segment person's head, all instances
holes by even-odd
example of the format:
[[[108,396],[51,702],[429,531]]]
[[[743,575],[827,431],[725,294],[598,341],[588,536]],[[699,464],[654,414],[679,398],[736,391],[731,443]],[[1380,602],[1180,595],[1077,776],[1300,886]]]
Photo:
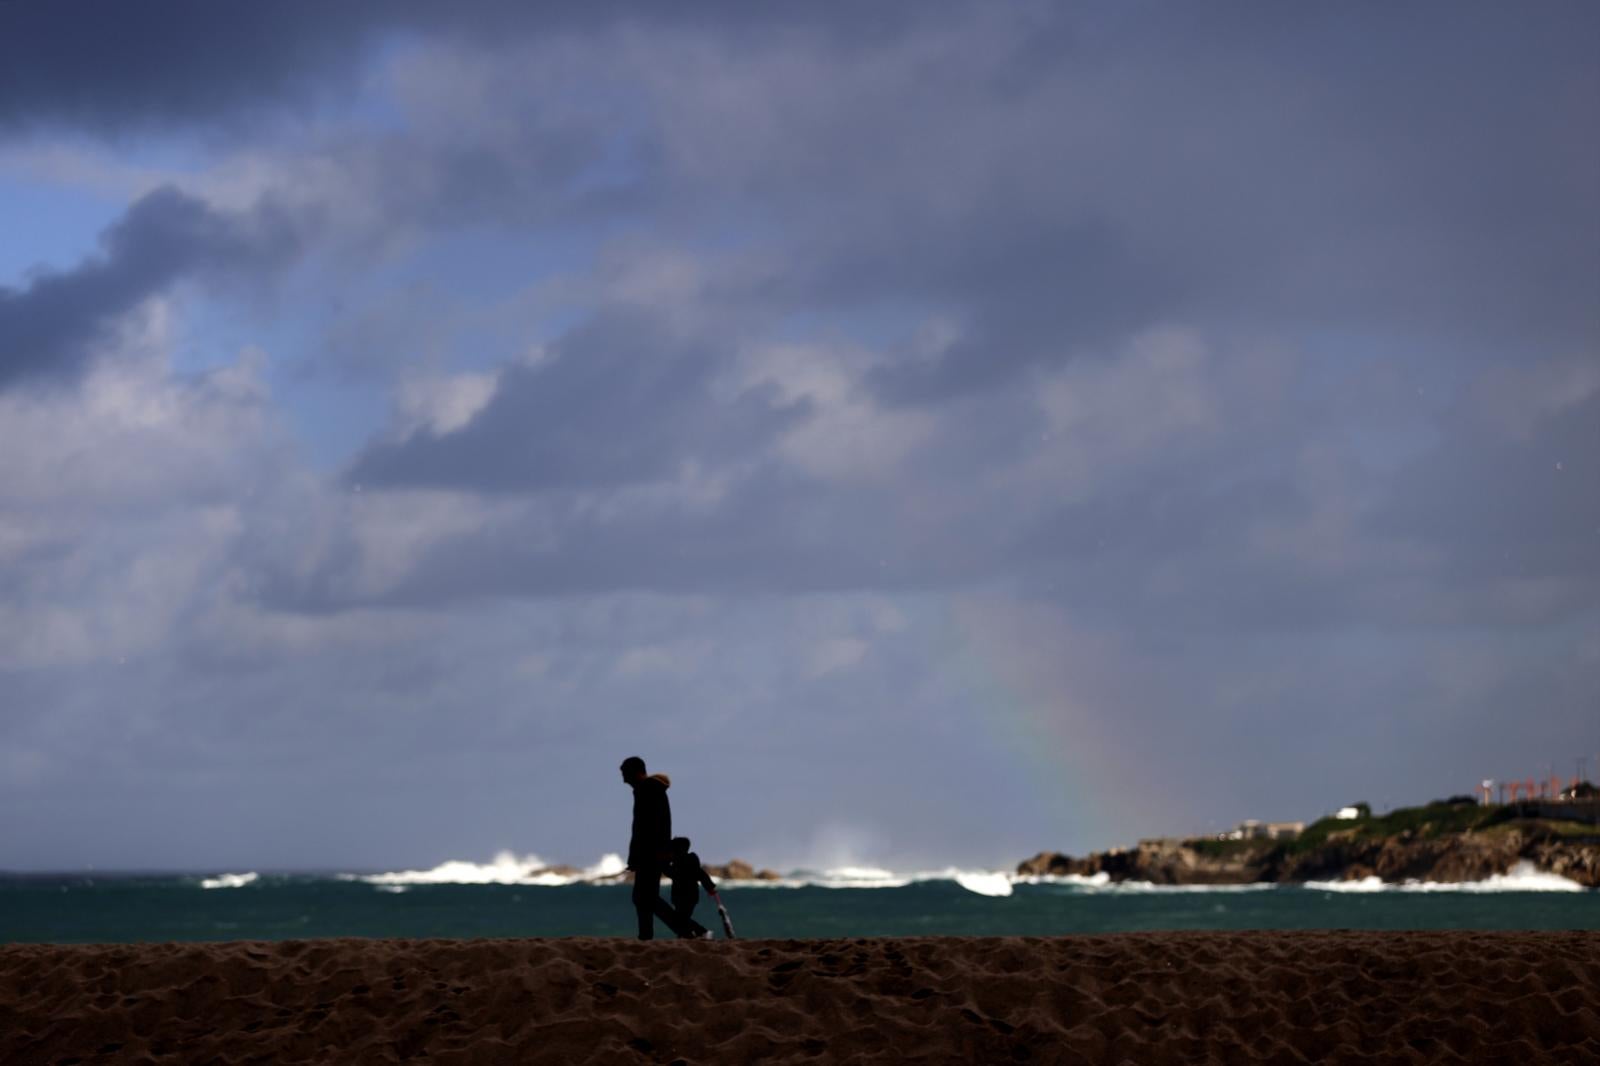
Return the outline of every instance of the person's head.
[[[670,843],[672,852],[674,856],[681,857],[685,856],[690,852],[691,843],[689,838],[680,836],[672,839]]]
[[[646,765],[643,759],[637,756],[630,756],[621,763],[620,769],[623,781],[628,784],[632,784],[646,777]]]

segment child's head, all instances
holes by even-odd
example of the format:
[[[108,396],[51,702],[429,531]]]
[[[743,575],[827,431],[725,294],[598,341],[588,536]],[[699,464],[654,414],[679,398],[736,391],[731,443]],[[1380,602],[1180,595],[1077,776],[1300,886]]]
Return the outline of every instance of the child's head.
[[[680,857],[685,856],[689,853],[691,844],[688,837],[676,837],[671,840],[671,848],[674,855]]]

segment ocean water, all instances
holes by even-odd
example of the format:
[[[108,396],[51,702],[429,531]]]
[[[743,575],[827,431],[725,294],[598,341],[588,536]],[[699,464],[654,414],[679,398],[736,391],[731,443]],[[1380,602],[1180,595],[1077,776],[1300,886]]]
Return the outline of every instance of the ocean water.
[[[1000,873],[949,871],[909,876],[866,868],[795,874],[780,885],[728,882],[720,892],[741,938],[1051,935],[1164,930],[1316,929],[1600,929],[1600,893],[1527,869],[1477,884],[1385,886],[1374,881],[1334,885],[1167,888],[1135,883],[1114,885],[1085,879],[1019,880]],[[634,916],[626,885],[461,863],[424,871],[365,874],[287,873],[0,875],[0,942],[84,943],[345,937],[465,938],[634,935]],[[718,930],[715,906],[705,898],[695,917]],[[610,872],[609,861],[587,875]]]

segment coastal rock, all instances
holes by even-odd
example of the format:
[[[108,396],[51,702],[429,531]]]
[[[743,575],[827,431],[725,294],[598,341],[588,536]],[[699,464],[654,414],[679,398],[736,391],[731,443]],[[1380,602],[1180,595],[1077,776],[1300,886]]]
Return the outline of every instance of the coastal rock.
[[[555,875],[563,877],[576,878],[581,876],[583,871],[576,867],[564,864],[558,864],[529,870],[530,875]]]
[[[1562,876],[1588,887],[1600,887],[1600,841],[1565,839],[1534,823],[1528,827],[1478,833],[1469,832],[1422,840],[1408,834],[1372,841],[1334,840],[1301,855],[1284,858],[1270,879],[1289,882],[1316,880],[1353,880],[1374,875],[1389,883],[1412,880],[1448,883],[1479,881],[1508,872],[1520,862],[1531,862],[1536,868]]]
[[[1114,881],[1145,881],[1165,885],[1194,884],[1238,884],[1261,880],[1268,867],[1266,860],[1274,849],[1269,842],[1230,842],[1228,847],[1216,847],[1217,841],[1150,840],[1130,849],[1115,849],[1078,858],[1055,852],[1042,852],[1018,865],[1017,873],[1022,876],[1093,876],[1104,874]]]
[[[707,864],[704,869],[716,880],[745,880],[772,881],[779,880],[781,875],[769,869],[756,870],[748,863],[738,859],[734,859],[725,864]]]
[[[1081,861],[1059,852],[1041,852],[1033,857],[1018,864],[1016,872],[1020,876],[1063,876],[1078,872],[1075,865]]]
[[[1522,861],[1591,888],[1600,887],[1600,836],[1569,835],[1538,821],[1517,821],[1486,830],[1428,835],[1409,830],[1382,837],[1362,836],[1356,829],[1332,832],[1320,843],[1308,848],[1268,841],[1150,840],[1128,849],[1114,849],[1077,858],[1059,852],[1041,852],[1016,866],[1020,876],[1106,875],[1113,881],[1145,881],[1162,885],[1242,884],[1256,882],[1302,883],[1307,881],[1360,880],[1373,875],[1391,884],[1411,880],[1449,883],[1478,881],[1506,873]]]
[[[1538,867],[1561,876],[1590,888],[1600,888],[1600,841],[1583,844],[1558,841],[1534,841],[1524,848],[1523,857],[1532,862]]]

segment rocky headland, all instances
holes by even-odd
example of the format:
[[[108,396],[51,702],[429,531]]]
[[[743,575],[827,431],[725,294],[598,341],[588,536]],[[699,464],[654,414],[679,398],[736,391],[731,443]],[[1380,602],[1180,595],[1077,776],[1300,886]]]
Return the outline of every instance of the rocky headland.
[[[1144,881],[1164,885],[1189,885],[1358,880],[1375,876],[1384,881],[1470,882],[1506,873],[1523,861],[1591,888],[1600,887],[1600,826],[1573,819],[1533,817],[1509,805],[1485,807],[1441,803],[1352,820],[1323,819],[1290,840],[1190,838],[1141,841],[1137,846],[1078,857],[1045,851],[1017,865],[1021,876],[1107,875],[1112,881]]]

